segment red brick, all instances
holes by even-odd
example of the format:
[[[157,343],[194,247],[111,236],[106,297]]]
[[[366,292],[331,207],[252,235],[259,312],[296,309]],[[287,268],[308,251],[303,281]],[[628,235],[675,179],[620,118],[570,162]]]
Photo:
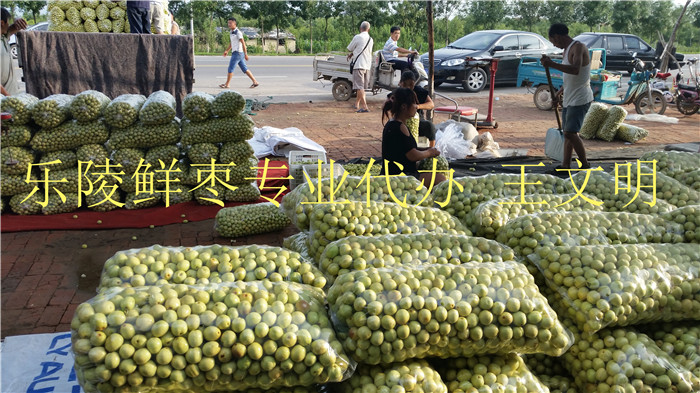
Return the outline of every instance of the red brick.
[[[71,328],[70,324],[62,324],[64,323],[57,325],[55,329],[56,332],[68,332],[72,329]]]
[[[73,303],[68,305],[60,321],[61,324],[66,324],[70,325],[70,323],[77,308],[79,304],[75,303]]]
[[[1,282],[2,284],[2,290],[5,292],[10,292],[15,291],[17,287],[21,281],[21,277],[6,277],[8,278],[3,278]]]
[[[31,295],[26,304],[26,308],[31,309],[36,308],[40,308],[42,309],[47,306],[50,299],[54,291],[48,291],[44,290],[44,291],[35,292]]]
[[[66,305],[70,303],[74,296],[76,291],[75,289],[57,289],[53,294],[49,302],[49,306],[58,305]]]
[[[29,291],[33,291],[37,288],[39,283],[41,279],[41,276],[25,276],[21,281],[17,287],[16,291],[24,292]]]
[[[63,275],[59,274],[47,274],[43,275],[39,283],[39,288],[48,286],[54,288],[58,288],[61,283],[63,279]]]
[[[65,311],[66,307],[64,306],[47,306],[44,310],[38,323],[38,326],[54,326],[59,324]]]
[[[56,330],[55,326],[39,326],[32,329],[31,334],[39,334],[52,333],[56,332]]]
[[[14,310],[23,309],[26,304],[32,293],[31,291],[23,291],[19,292],[4,293],[2,294],[3,302],[3,313],[6,310]],[[4,288],[4,281],[3,286]]]
[[[34,261],[31,266],[31,267],[26,274],[29,275],[43,275],[52,271],[50,269],[52,262],[52,258],[47,256],[38,256]]]

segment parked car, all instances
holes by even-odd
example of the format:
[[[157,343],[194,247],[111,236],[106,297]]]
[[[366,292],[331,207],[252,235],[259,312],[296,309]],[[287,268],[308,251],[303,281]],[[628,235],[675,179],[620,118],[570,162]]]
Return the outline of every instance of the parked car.
[[[447,47],[439,49],[434,52],[434,76],[435,86],[445,83],[450,84],[461,84],[467,92],[476,92],[480,91],[489,84],[489,61],[493,58],[499,59],[496,80],[496,84],[516,84],[518,69],[521,56],[536,56],[557,54],[563,52],[539,34],[529,32],[512,30],[484,30],[473,32],[451,43]],[[429,65],[428,54],[424,54],[420,59],[427,71]]]
[[[658,66],[658,59],[664,48],[654,48],[636,35],[615,33],[582,33],[573,39],[583,42],[588,48],[606,48],[607,58],[606,70],[632,72],[632,65],[633,55],[636,51],[638,58],[645,62],[653,62]],[[684,60],[684,54],[675,53],[675,59],[679,62]],[[672,60],[669,64],[670,68],[674,69],[678,66]]]
[[[13,59],[16,59],[18,56],[16,41],[16,36],[12,35],[8,41],[10,47],[10,51]],[[43,31],[47,31],[49,23],[47,22],[40,22],[40,23],[27,27],[26,31],[27,30]]]

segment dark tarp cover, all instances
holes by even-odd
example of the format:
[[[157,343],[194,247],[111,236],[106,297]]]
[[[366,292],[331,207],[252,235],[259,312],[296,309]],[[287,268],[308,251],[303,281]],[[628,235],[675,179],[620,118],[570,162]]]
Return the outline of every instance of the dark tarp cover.
[[[146,96],[158,90],[164,90],[175,96],[178,106],[178,114],[181,115],[181,102],[192,89],[194,78],[193,40],[191,36],[170,35],[53,32],[20,31],[17,35],[21,64],[26,84],[26,92],[41,98],[54,94],[77,94],[86,90],[98,90],[113,99],[122,94],[142,94]]]

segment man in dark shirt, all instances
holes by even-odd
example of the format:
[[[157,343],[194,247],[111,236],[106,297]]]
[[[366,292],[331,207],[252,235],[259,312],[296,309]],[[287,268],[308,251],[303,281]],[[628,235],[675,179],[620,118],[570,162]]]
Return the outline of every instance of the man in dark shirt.
[[[150,24],[151,19],[150,10],[150,1],[127,1],[127,15],[130,26],[130,33],[137,34],[150,34],[151,25]]]

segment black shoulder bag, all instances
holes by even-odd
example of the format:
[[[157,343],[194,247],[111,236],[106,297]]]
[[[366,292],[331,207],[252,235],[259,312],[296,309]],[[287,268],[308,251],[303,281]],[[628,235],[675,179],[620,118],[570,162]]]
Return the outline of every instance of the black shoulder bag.
[[[350,73],[352,74],[354,70],[354,66],[356,62],[357,58],[356,58],[352,60],[349,65]],[[367,42],[360,55],[362,54],[372,40],[371,36],[370,38]]]

